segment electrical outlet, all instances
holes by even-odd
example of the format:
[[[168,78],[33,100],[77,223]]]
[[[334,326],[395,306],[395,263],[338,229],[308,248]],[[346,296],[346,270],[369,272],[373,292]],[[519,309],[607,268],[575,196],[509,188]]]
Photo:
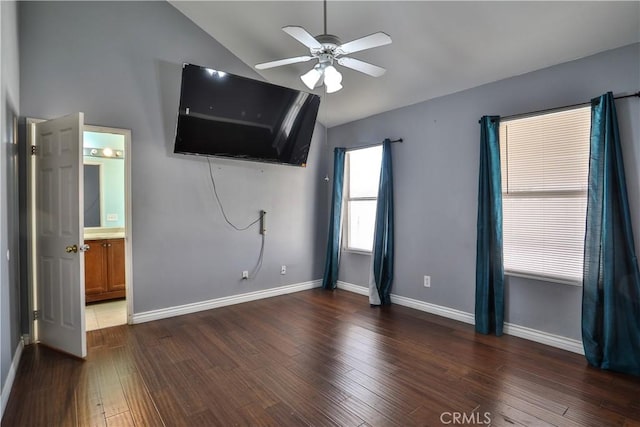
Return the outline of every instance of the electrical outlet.
[[[431,277],[426,275],[424,277],[424,287],[431,287]]]
[[[242,279],[248,279],[249,277],[249,272],[247,271],[243,271],[242,274]]]
[[[281,275],[285,275],[286,273],[286,265],[282,265],[281,268]]]

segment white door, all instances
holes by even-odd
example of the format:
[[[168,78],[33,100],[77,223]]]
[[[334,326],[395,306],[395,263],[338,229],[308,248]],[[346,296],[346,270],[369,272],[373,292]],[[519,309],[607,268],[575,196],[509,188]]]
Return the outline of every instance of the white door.
[[[83,193],[83,159],[82,155],[84,122],[83,112],[36,124],[36,256],[36,270],[38,310],[39,314],[37,323],[39,340],[43,344],[81,358],[86,357],[84,277],[84,255],[83,204],[80,198]]]

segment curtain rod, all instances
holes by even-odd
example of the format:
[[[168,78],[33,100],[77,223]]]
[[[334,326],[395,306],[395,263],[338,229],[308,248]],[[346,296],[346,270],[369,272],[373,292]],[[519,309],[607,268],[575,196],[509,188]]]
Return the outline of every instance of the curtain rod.
[[[376,143],[368,144],[352,147],[346,148],[345,151],[350,151],[367,148],[381,145],[382,143],[381,141],[380,143]],[[403,142],[403,138],[397,138],[399,139],[389,141],[392,143],[401,143]]]
[[[591,104],[591,101],[581,103],[551,108],[534,111],[530,112],[511,115],[503,117],[500,117],[500,121],[523,117],[536,115],[542,113],[553,111],[558,111],[578,107],[589,105]],[[629,98],[634,97],[640,97],[640,91],[632,94],[615,96],[614,100]]]

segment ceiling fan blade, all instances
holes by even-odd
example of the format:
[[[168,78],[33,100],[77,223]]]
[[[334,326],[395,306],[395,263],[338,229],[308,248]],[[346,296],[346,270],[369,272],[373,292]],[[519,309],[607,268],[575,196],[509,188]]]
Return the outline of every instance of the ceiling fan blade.
[[[390,36],[383,32],[379,32],[351,41],[341,45],[337,49],[339,53],[345,55],[368,49],[374,48],[392,43],[392,40]]]
[[[341,65],[366,74],[375,77],[379,77],[383,75],[386,71],[386,69],[357,59],[346,57],[342,57],[336,61]]]
[[[322,49],[322,45],[310,34],[303,28],[298,26],[286,26],[281,29],[291,36],[307,47],[311,49]]]
[[[261,70],[286,65],[308,61],[315,58],[312,56],[298,56],[300,57],[295,57],[284,59],[263,63],[257,64],[255,66],[256,69]]]

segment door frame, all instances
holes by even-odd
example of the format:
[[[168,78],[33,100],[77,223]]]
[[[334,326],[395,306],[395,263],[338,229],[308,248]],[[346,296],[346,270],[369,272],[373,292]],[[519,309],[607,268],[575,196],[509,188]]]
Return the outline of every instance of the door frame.
[[[29,329],[25,337],[25,344],[33,343],[39,341],[37,325],[33,315],[38,305],[37,295],[38,283],[35,248],[36,231],[36,195],[35,158],[30,153],[30,147],[35,143],[35,124],[47,120],[32,118],[26,118],[26,138],[28,159],[26,163],[27,199],[27,250],[28,254],[27,267],[30,274],[28,275],[29,313],[30,318]],[[132,209],[131,186],[131,130],[127,129],[99,126],[85,124],[84,131],[118,134],[124,136],[125,142],[124,156],[125,168],[124,190],[125,194],[125,282],[127,313],[127,324],[133,324],[133,294],[132,271]]]

